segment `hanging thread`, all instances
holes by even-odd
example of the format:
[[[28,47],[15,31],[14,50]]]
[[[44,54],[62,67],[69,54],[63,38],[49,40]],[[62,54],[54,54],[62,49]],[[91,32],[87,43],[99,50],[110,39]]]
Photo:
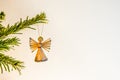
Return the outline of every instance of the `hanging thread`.
[[[41,37],[43,32],[44,27],[44,23],[42,26],[41,33]]]
[[[39,26],[37,26],[38,32],[38,36],[40,36],[40,33]]]
[[[44,27],[44,23],[41,27],[41,32],[39,26],[37,27],[38,29],[38,36],[42,36],[43,31]]]

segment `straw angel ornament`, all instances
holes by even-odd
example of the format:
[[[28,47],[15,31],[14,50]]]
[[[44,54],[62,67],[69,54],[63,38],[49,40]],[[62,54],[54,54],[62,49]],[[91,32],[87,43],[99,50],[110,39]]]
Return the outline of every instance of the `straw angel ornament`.
[[[49,52],[51,44],[51,39],[50,38],[44,41],[43,42],[43,37],[41,36],[38,37],[38,42],[37,42],[33,39],[31,38],[29,39],[30,47],[33,53],[36,49],[37,51],[35,58],[35,62],[43,62],[48,60],[48,59],[44,53],[43,49]],[[41,34],[42,36],[42,31]],[[39,29],[38,28],[38,30],[39,30]],[[39,34],[39,31],[38,32]]]
[[[38,42],[37,42],[31,38],[30,39],[30,47],[33,53],[36,49],[37,51],[37,53],[35,57],[35,62],[42,62],[48,60],[46,56],[43,51],[43,49],[47,51],[49,51],[50,50],[51,40],[50,38],[44,41],[43,42],[43,37],[39,36],[41,37],[38,37]]]

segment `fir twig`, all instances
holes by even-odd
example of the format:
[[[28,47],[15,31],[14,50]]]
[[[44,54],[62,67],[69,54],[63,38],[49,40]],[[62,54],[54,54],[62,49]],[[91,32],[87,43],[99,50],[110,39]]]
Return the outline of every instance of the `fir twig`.
[[[20,74],[21,69],[24,68],[23,63],[23,62],[16,60],[14,58],[7,56],[3,55],[5,54],[0,53],[0,64],[1,72],[2,74],[4,70],[9,72],[13,70],[13,69],[18,71]]]
[[[0,37],[1,39],[6,37],[7,36],[11,34],[14,34],[23,29],[28,28],[35,29],[29,26],[34,24],[41,23],[47,23],[47,21],[45,13],[40,13],[42,14],[37,15],[34,17],[30,19],[27,17],[26,20],[22,21],[22,19],[20,19],[20,21],[15,23],[15,24],[11,26],[10,27],[9,23],[7,27],[0,30],[1,32],[0,33]]]
[[[19,38],[13,37],[15,38],[9,38],[4,40],[0,40],[0,51],[4,51],[9,50],[13,47],[16,46],[18,46],[19,43],[20,45],[19,40],[20,42]]]

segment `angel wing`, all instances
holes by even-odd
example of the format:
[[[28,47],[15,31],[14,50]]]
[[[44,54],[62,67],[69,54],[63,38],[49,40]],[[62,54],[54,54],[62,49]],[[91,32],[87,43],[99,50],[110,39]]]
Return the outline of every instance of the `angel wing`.
[[[33,53],[38,47],[38,43],[34,40],[31,38],[29,39],[30,47]]]
[[[42,48],[43,48],[47,51],[51,50],[50,49],[51,43],[51,39],[50,38],[46,40],[42,43]]]

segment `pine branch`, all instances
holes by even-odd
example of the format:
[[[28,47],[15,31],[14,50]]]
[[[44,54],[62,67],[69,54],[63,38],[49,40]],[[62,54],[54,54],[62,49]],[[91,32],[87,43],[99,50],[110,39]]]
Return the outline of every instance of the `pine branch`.
[[[45,13],[40,13],[42,14],[37,15],[34,17],[30,19],[29,20],[27,16],[26,20],[22,21],[22,19],[20,19],[20,21],[15,23],[15,24],[11,26],[10,27],[9,23],[7,27],[0,30],[0,39],[4,38],[9,35],[12,34],[16,34],[17,32],[26,28],[28,28],[35,29],[29,26],[34,24],[41,23],[47,23],[47,21]]]
[[[3,55],[5,54],[0,53],[0,64],[1,72],[2,74],[4,70],[9,72],[13,70],[17,70],[20,74],[21,69],[24,68],[23,63],[23,62],[16,60],[14,58],[7,56]]]
[[[17,46],[18,46],[19,43],[20,45],[19,40],[20,42],[19,38],[13,37],[14,38],[9,38],[4,40],[0,40],[0,51],[6,51],[11,49],[12,47]]]

